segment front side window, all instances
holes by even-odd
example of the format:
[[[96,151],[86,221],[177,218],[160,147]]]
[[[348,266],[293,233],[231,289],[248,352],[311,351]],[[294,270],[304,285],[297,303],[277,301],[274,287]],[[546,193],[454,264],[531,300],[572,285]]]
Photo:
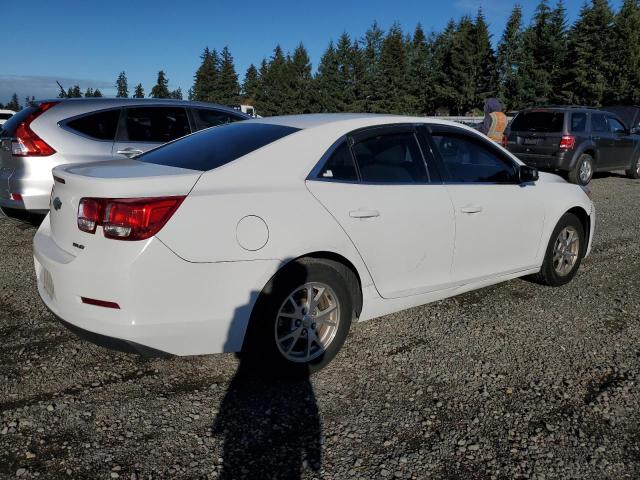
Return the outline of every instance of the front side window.
[[[515,183],[517,176],[517,168],[514,163],[502,158],[499,154],[477,140],[469,138],[462,134],[433,134],[432,139],[435,147],[449,173],[450,180],[454,182],[475,183]]]
[[[115,137],[120,114],[120,109],[114,109],[105,111],[97,112],[77,118],[68,122],[67,127],[89,137],[100,140],[106,140],[113,141]]]
[[[171,141],[191,133],[186,111],[183,107],[137,107],[126,109],[126,132],[127,136],[126,140],[135,142],[164,143]]]
[[[215,169],[297,131],[296,128],[272,124],[237,122],[215,128],[204,130],[155,149],[136,158],[139,161],[188,169],[204,171]]]
[[[327,161],[322,169],[319,173],[318,178],[330,180],[345,181],[357,181],[358,178],[356,168],[348,145],[346,141],[344,141],[336,148]]]
[[[584,132],[586,129],[586,120],[587,118],[585,113],[573,113],[571,116],[571,132]]]
[[[387,183],[427,183],[429,179],[426,168],[415,134],[411,132],[401,133],[385,134],[369,138],[359,142],[353,146],[353,153],[357,162],[362,181],[366,182]]]
[[[591,128],[592,132],[607,132],[607,126],[605,116],[601,114],[593,114],[591,120]]]
[[[239,118],[231,114],[211,109],[193,109],[193,111],[198,129],[202,129],[230,123],[237,121]]]
[[[608,121],[609,127],[611,132],[617,134],[624,134],[626,133],[626,129],[622,123],[615,118],[613,117],[608,117]]]

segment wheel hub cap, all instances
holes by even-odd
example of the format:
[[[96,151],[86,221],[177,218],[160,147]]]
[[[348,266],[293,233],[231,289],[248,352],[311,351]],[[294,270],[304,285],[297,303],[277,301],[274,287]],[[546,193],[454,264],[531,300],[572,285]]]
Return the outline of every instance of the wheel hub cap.
[[[328,285],[317,282],[310,282],[298,287],[285,299],[278,312],[278,317],[275,324],[275,340],[279,351],[288,360],[300,363],[308,362],[322,355],[334,339],[338,329],[340,317],[340,304],[333,290]]]
[[[553,267],[557,274],[561,276],[566,276],[571,272],[577,262],[580,249],[580,244],[578,232],[573,226],[566,226],[559,234],[554,245],[553,256]]]

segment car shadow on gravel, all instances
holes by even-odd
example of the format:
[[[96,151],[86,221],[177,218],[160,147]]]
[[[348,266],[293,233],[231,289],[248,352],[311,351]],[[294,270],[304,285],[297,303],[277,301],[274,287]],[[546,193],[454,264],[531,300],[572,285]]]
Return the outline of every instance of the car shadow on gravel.
[[[236,372],[229,385],[214,421],[213,434],[222,439],[222,468],[219,480],[250,479],[298,479],[320,469],[321,463],[321,424],[318,407],[308,369],[301,366],[296,372],[294,377],[281,375],[272,362],[266,362],[260,356],[252,353],[259,351],[253,342],[264,341],[263,334],[248,333],[252,339],[245,346],[247,352],[238,354],[239,364]],[[256,312],[261,312],[260,302],[269,302],[270,288],[262,292],[251,292],[249,303],[236,309],[229,335],[230,339],[237,333],[238,325],[255,306]],[[288,277],[294,277],[299,284],[305,284],[307,276],[306,268],[292,262],[288,267]],[[266,321],[261,316],[257,315],[255,321]]]

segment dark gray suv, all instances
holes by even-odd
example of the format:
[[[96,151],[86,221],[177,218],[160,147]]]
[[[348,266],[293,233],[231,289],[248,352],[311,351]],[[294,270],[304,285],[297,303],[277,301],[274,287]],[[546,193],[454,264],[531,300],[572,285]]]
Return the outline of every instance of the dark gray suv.
[[[618,116],[613,113],[586,107],[564,107],[533,108],[520,111],[512,121],[505,139],[505,146],[521,160],[527,164],[545,170],[567,172],[569,181],[582,185],[588,184],[594,172],[602,171],[625,170],[630,178],[640,178],[640,136],[629,130]]]
[[[23,210],[40,213],[48,212],[51,189],[53,185],[52,168],[60,164],[80,163],[130,158],[170,141],[199,130],[218,125],[251,118],[231,108],[213,104],[163,99],[91,98],[57,99],[34,102],[10,118],[3,126],[0,136],[0,207],[7,213]]]

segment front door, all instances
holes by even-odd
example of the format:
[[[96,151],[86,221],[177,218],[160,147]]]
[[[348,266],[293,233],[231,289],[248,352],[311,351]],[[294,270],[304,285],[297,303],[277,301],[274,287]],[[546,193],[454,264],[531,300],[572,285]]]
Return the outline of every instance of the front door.
[[[431,137],[433,149],[439,156],[445,172],[447,187],[455,209],[456,227],[455,251],[453,260],[452,277],[453,282],[468,282],[492,276],[525,270],[535,266],[544,218],[544,206],[538,197],[535,183],[520,184],[518,180],[518,165],[496,146],[460,129],[454,127],[440,131],[433,130]]]
[[[449,286],[455,227],[452,205],[446,188],[437,178],[435,172],[428,169],[423,156],[417,131],[411,126],[369,129],[344,142],[337,148],[318,172],[316,177],[308,180],[308,188],[341,225],[361,255],[381,296],[385,298],[396,298],[440,289]]]

